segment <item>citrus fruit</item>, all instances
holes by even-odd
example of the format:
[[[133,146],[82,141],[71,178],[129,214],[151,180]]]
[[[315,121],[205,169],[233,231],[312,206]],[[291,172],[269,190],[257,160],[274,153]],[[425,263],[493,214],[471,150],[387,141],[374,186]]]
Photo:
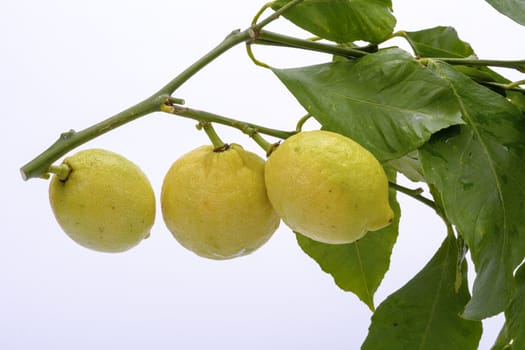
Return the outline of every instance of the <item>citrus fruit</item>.
[[[155,199],[153,190],[147,178],[137,166],[122,156],[103,149],[91,149],[81,151],[64,159],[63,163],[69,167],[70,171],[66,179],[62,180],[55,174],[51,180],[49,190],[50,205],[59,224],[69,237],[82,246],[98,251],[109,252],[119,252],[127,250],[138,244],[141,240],[147,237],[154,222],[155,214]]]
[[[265,175],[268,196],[273,206],[284,222],[293,230],[317,241],[332,244],[341,244],[354,242],[365,235],[367,231],[377,230],[389,224],[393,218],[393,213],[389,205],[387,177],[380,163],[370,152],[349,138],[333,132],[317,130],[301,132],[285,140],[270,156],[266,164]]]
[[[167,227],[181,245],[200,256],[217,260],[233,258],[249,254],[264,244],[272,235],[278,227],[280,220],[268,200],[264,182],[264,160],[257,155],[243,149],[241,145],[233,144],[223,151],[214,151],[213,146],[202,146],[186,154],[174,162],[165,176],[162,187],[161,202],[163,217]]]

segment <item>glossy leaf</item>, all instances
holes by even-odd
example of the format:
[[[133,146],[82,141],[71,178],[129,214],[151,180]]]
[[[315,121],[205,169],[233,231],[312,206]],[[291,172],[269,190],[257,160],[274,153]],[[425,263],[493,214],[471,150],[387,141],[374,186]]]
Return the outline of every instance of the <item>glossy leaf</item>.
[[[400,209],[395,197],[395,191],[390,191],[390,198],[391,206],[395,214],[393,223],[383,229],[373,232],[369,232],[360,240],[351,244],[333,245],[321,243],[310,239],[297,233],[297,239],[302,250],[315,260],[325,272],[331,274],[336,284],[343,290],[355,293],[372,311],[374,307],[373,297],[390,265],[390,258],[398,233]]]
[[[368,336],[362,346],[362,350],[396,350],[423,349],[427,350],[456,349],[468,350],[477,348],[482,331],[481,322],[463,319],[459,315],[469,297],[466,276],[466,262],[462,263],[463,279],[460,288],[457,292],[455,286],[458,258],[458,248],[455,236],[449,235],[432,259],[420,272],[403,287],[388,297],[384,302],[380,304],[373,316]]]
[[[463,123],[459,106],[450,86],[442,79],[431,73],[417,62],[407,53],[399,49],[387,49],[355,60],[343,62],[334,62],[320,65],[284,70],[274,69],[275,73],[304,107],[311,114],[322,124],[323,128],[341,133],[355,140],[369,150],[382,161],[399,158],[423,145],[433,133],[449,126]]]
[[[525,1],[521,0],[485,0],[492,6],[501,13],[507,16],[516,22],[520,24],[525,26]]]
[[[470,56],[474,54],[472,47],[467,43],[461,40],[453,27],[438,26],[433,28],[412,32],[402,32],[402,34],[407,40],[418,57],[455,57],[457,58]]]
[[[284,14],[284,17],[300,27],[322,38],[341,43],[346,43],[361,40],[373,43],[379,43],[386,39],[392,32],[396,22],[391,10],[392,6],[391,0],[304,0]],[[292,0],[276,0],[273,5],[273,9],[278,9]]]
[[[509,302],[514,290],[513,271],[522,260],[525,253],[525,177],[519,174],[525,174],[525,121],[520,111],[505,98],[479,85],[446,64],[435,62],[428,67],[448,82],[462,108],[463,118],[468,124],[451,128],[437,134],[419,152],[426,180],[439,191],[447,218],[455,225],[469,247],[476,269],[477,275],[473,288],[473,295],[464,312],[465,318],[480,319],[502,312]]]

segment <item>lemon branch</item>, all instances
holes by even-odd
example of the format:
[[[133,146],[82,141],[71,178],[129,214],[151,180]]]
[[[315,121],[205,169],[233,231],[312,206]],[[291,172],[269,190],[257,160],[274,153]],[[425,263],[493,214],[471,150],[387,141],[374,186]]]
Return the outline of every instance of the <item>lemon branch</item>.
[[[281,34],[265,30],[261,30],[258,32],[252,32],[252,43],[257,44],[293,48],[312,51],[351,58],[357,58],[362,57],[372,52],[377,51],[377,47],[373,45],[361,48],[356,48],[346,47],[334,44],[325,43],[313,40],[302,39]]]
[[[425,66],[434,61],[439,61],[444,62],[451,65],[456,65],[475,66],[482,67],[486,66],[506,68],[518,70],[520,72],[525,73],[525,60],[498,60],[488,59],[466,58],[438,58],[426,58],[420,58],[419,62]]]
[[[58,139],[42,153],[20,168],[23,179],[38,178],[47,178],[51,164],[68,152],[84,143],[120,126],[143,116],[160,111],[166,111],[166,101],[171,101],[175,106],[170,113],[191,117],[195,110],[178,107],[184,102],[171,96],[177,89],[206,66],[224,53],[240,43],[279,46],[314,51],[351,58],[361,57],[378,49],[374,46],[359,48],[352,48],[310,40],[305,40],[271,32],[262,29],[267,25],[278,18],[292,7],[302,2],[304,0],[292,0],[260,22],[256,22],[262,13],[269,5],[265,6],[258,14],[250,27],[244,31],[236,30],[232,32],[218,45],[192,64],[150,97],[121,112],[79,132],[72,130],[62,133]],[[517,69],[525,72],[525,61],[511,61],[485,60],[458,58],[432,58],[432,60],[439,60],[452,64],[492,66],[497,66]],[[242,130],[246,126],[254,128],[257,132],[282,138],[288,138],[293,132],[280,131],[209,114],[202,112],[205,117],[210,117],[210,121],[232,126]],[[520,84],[509,87],[521,91]],[[428,63],[429,59],[421,59],[421,63]]]
[[[21,167],[20,171],[23,179],[27,180],[31,178],[47,178],[52,163],[73,149],[109,131],[138,118],[161,110],[167,100],[181,104],[182,100],[175,101],[171,95],[182,85],[211,62],[233,47],[241,43],[251,41],[254,32],[258,32],[265,26],[278,18],[286,11],[304,0],[293,0],[260,22],[243,31],[236,30],[231,33],[218,45],[183,71],[157,92],[150,97],[92,126],[78,132],[72,130],[62,133],[54,143],[28,163]]]
[[[487,59],[479,59],[475,57],[419,57],[420,64],[427,65],[432,61],[440,61],[452,65],[460,65],[482,67],[487,66],[514,69],[522,73],[525,73],[525,60],[509,60]],[[406,40],[411,47],[417,56],[417,50],[409,38],[409,36],[406,31],[399,31],[392,34],[390,38],[396,37],[400,37]]]
[[[207,65],[233,47],[241,43],[280,46],[320,52],[352,58],[361,57],[376,49],[375,47],[351,48],[309,40],[300,39],[264,30],[265,26],[279,17],[286,11],[304,0],[293,0],[260,22],[254,21],[250,27],[244,31],[236,30],[231,33],[218,45],[192,64],[150,97],[119,113],[81,131],[72,130],[62,133],[58,139],[42,153],[20,168],[23,179],[48,177],[50,166],[63,155],[75,148],[107,132],[141,117],[155,112],[162,111],[186,117],[228,125],[242,130],[253,129],[258,133],[266,134],[284,139],[290,136],[295,132],[283,131],[235,120],[204,112],[182,107],[183,101],[171,96],[177,89]],[[524,70],[525,61],[505,61],[437,58],[432,60],[440,60],[452,64],[462,64],[493,65]],[[522,90],[518,84],[510,88]],[[171,105],[166,104],[168,100]]]
[[[149,114],[158,110],[160,105],[162,105],[166,98],[165,96],[155,95],[111,117],[81,131],[70,130],[61,134],[57,140],[43,152],[20,169],[22,177],[25,181],[31,178],[47,178],[52,163],[68,152],[84,143],[110,131],[122,125],[145,115]]]
[[[168,98],[165,104],[161,107],[161,111],[172,114],[196,120],[202,122],[208,122],[220,124],[235,128],[250,136],[254,133],[260,133],[282,139],[286,139],[296,133],[296,131],[285,131],[271,128],[243,121],[223,116],[213,113],[201,110],[194,109],[184,106],[172,104]]]
[[[241,43],[253,40],[253,33],[259,33],[266,25],[279,18],[284,13],[304,0],[293,0],[281,8],[270,15],[265,19],[258,23],[254,23],[247,29],[243,31],[235,30],[228,35],[223,41],[207,54],[202,57],[190,66],[162,88],[158,93],[171,95],[178,88],[204,67],[228,50]]]
[[[373,45],[355,48],[351,47],[346,47],[334,44],[320,42],[313,40],[303,39],[287,36],[279,33],[275,33],[267,30],[262,30],[258,32],[252,32],[252,40],[250,43],[256,44],[285,47],[307,50],[335,55],[350,58],[359,58],[377,51],[377,46]],[[488,59],[482,59],[466,57],[467,58],[455,58],[439,57],[437,58],[423,57],[418,59],[421,64],[426,65],[433,61],[440,61],[452,65],[478,66],[479,67],[488,66],[515,69],[525,74],[525,60],[510,60]]]

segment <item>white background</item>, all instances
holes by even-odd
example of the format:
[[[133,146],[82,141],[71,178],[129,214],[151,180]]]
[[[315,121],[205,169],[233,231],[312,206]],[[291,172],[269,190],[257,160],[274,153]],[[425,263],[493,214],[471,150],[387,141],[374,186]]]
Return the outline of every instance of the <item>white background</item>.
[[[160,212],[150,238],[128,252],[116,255],[93,252],[74,244],[59,228],[48,205],[46,180],[22,181],[18,169],[52,143],[62,131],[83,129],[147,97],[225,37],[233,29],[246,27],[263,2],[254,0],[208,1],[114,1],[4,0],[0,8],[0,71],[2,123],[1,223],[0,244],[0,349],[9,349],[299,349],[358,349],[366,335],[371,313],[354,295],[340,291],[328,275],[300,250],[290,232],[283,224],[269,243],[253,254],[236,260],[218,262],[200,258],[180,247],[164,227]],[[303,110],[270,72],[251,64],[241,45],[219,59],[178,91],[176,96],[185,98],[188,106],[283,129],[293,129]],[[524,29],[492,9],[483,1],[422,1],[394,0],[394,10],[399,22],[396,29],[415,30],[441,25],[453,25],[482,58],[524,59]],[[158,197],[164,173],[176,158],[206,141],[204,133],[196,131],[194,121],[156,113],[122,127],[80,147],[106,147],[131,159],[149,176]],[[399,194],[403,212],[400,235],[392,259],[391,268],[376,296],[376,304],[408,281],[426,263],[445,236],[444,227],[428,208]],[[328,61],[327,56],[255,47],[257,57],[279,68]],[[500,317],[485,321],[485,332],[480,349],[489,349],[503,321]],[[222,137],[263,155],[251,140],[235,131],[219,127]],[[283,20],[271,25],[272,30],[306,36]]]

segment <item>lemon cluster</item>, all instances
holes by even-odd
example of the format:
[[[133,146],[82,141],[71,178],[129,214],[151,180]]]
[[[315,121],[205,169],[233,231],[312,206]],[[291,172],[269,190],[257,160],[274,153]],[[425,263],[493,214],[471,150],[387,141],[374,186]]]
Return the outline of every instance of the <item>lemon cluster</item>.
[[[318,130],[299,133],[287,139],[272,153],[267,161],[235,144],[217,150],[210,146],[202,146],[184,155],[173,163],[164,178],[161,193],[162,216],[168,229],[181,245],[200,256],[218,260],[235,258],[251,253],[266,243],[277,229],[281,220],[294,231],[318,241],[330,244],[341,244],[354,242],[368,232],[384,227],[392,221],[393,214],[388,201],[388,180],[381,165],[372,154],[352,140],[336,133]],[[54,176],[50,183],[49,192],[51,207],[59,224],[69,237],[84,247],[103,252],[120,252],[130,249],[147,237],[154,223],[156,208],[154,192],[150,183],[141,170],[128,159],[109,151],[98,148],[77,152],[62,162],[68,168],[67,177]]]

